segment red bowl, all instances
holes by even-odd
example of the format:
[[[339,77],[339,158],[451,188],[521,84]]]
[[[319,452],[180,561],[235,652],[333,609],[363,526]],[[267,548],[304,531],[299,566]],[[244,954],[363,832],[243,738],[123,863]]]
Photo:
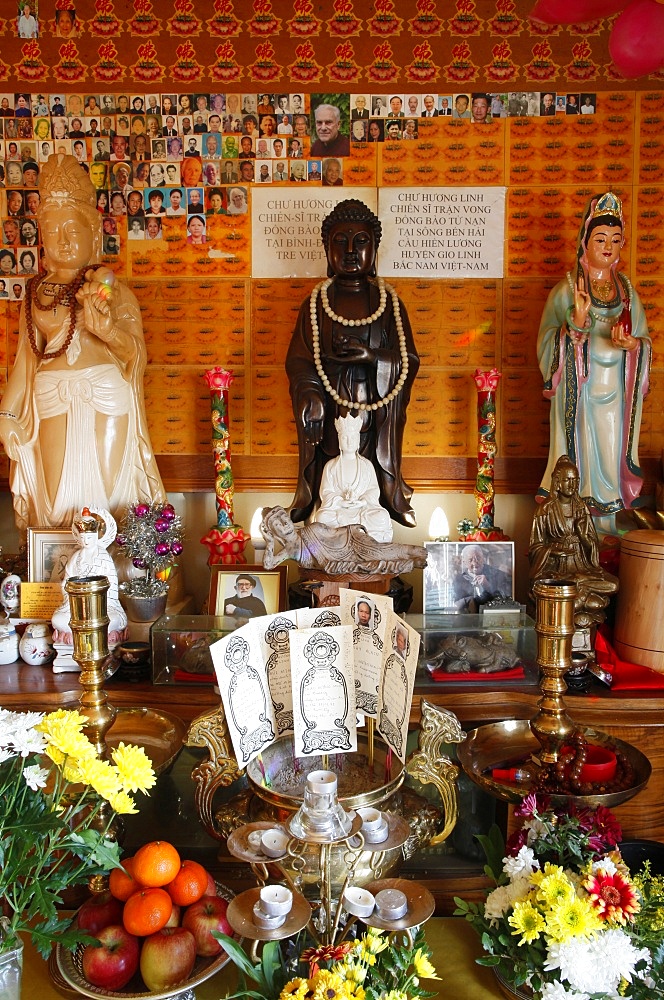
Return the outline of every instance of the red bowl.
[[[591,745],[587,748],[586,762],[581,770],[580,781],[595,784],[599,784],[610,781],[614,778],[617,766],[617,761],[615,753],[603,747]]]

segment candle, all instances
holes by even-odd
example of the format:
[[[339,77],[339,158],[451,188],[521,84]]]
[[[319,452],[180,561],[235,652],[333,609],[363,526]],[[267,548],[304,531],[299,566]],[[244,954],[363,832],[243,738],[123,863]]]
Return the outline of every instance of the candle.
[[[380,843],[387,839],[389,832],[388,824],[382,812],[376,809],[370,808],[361,808],[357,810],[362,819],[362,824],[361,831],[364,838],[367,843]]]
[[[288,914],[292,908],[292,892],[287,887],[280,885],[267,885],[260,889],[260,907],[263,912],[269,916],[278,916]]]
[[[375,896],[376,913],[382,919],[387,921],[400,919],[407,913],[408,907],[407,897],[404,893],[396,889],[383,889]]]
[[[251,849],[257,852],[262,849],[262,830],[255,830],[250,832],[247,838],[248,844]]]
[[[362,918],[367,918],[373,913],[375,905],[375,898],[369,891],[358,887],[348,886],[344,892],[343,903],[345,909],[353,915]]]
[[[255,511],[251,521],[250,530],[251,539],[254,550],[255,563],[262,565],[266,543],[260,530],[260,526],[262,519],[262,512],[263,508],[259,507]]]
[[[334,772],[327,770],[315,770],[308,774],[306,780],[307,785],[310,791],[315,794],[334,795],[337,789],[337,778]]]
[[[365,807],[367,808],[359,808],[357,811],[358,815],[362,818],[362,828],[363,832],[379,829],[383,821],[382,813],[377,809]]]
[[[282,857],[286,852],[289,837],[282,831],[276,828],[267,830],[262,834],[261,841],[261,846],[264,853],[268,856],[274,858]]]
[[[282,926],[286,920],[286,914],[279,914],[272,916],[265,913],[262,908],[259,900],[254,905],[252,913],[253,921],[256,926],[265,930],[273,930]]]
[[[449,541],[449,525],[447,517],[443,509],[438,505],[432,513],[429,524],[429,538],[434,541]]]

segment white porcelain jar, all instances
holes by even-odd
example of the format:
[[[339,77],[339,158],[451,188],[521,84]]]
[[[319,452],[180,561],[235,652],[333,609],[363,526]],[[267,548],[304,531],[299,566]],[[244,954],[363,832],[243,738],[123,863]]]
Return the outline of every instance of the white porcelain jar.
[[[19,657],[19,637],[14,627],[10,622],[5,624],[0,624],[0,664],[7,664],[15,662]]]
[[[52,633],[50,628],[47,624],[34,623],[27,626],[19,644],[19,650],[21,658],[30,665],[40,665],[50,663],[55,655],[52,640]]]

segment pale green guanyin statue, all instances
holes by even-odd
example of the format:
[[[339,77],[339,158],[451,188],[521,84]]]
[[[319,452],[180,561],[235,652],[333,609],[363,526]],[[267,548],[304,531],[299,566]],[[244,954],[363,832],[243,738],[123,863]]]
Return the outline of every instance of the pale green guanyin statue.
[[[591,198],[579,232],[576,268],[552,289],[544,309],[537,344],[538,360],[545,383],[544,395],[551,400],[549,459],[538,494],[538,500],[548,497],[548,488],[558,457],[566,454],[579,470],[581,497],[587,502],[599,533],[616,533],[615,518],[618,511],[638,505],[642,481],[638,453],[643,401],[648,389],[651,348],[642,302],[627,277],[617,270],[625,239],[622,203],[615,194],[609,192]]]

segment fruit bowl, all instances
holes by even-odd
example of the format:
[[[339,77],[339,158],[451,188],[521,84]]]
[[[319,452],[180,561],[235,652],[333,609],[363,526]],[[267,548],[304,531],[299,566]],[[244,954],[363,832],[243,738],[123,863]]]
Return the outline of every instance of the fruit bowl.
[[[190,1000],[194,997],[193,989],[223,968],[231,960],[225,952],[213,957],[197,957],[192,974],[188,980],[176,987],[163,991],[147,991],[138,972],[122,991],[109,991],[92,985],[83,977],[81,961],[84,945],[79,945],[73,953],[58,945],[54,951],[57,976],[51,968],[51,974],[57,987],[65,987],[64,992],[100,1000],[164,1000],[181,997],[185,1000]],[[216,881],[217,895],[230,902],[234,897],[234,892]]]

